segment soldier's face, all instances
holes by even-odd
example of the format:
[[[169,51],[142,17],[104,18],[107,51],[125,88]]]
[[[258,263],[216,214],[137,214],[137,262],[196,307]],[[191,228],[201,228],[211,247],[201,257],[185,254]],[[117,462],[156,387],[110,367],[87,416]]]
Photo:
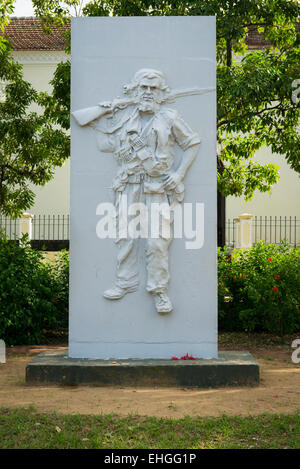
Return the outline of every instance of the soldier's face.
[[[160,82],[159,78],[143,78],[140,83],[138,89],[138,102],[139,110],[143,112],[155,112],[158,107],[160,100],[161,95]]]

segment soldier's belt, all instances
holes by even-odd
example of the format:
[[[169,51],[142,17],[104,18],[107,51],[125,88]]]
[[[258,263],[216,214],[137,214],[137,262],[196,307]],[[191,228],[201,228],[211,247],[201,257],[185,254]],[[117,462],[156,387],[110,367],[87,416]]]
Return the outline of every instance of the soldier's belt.
[[[116,151],[116,156],[122,160],[126,162],[130,161],[131,160],[133,156],[132,149],[130,148],[121,148],[117,153]]]
[[[138,152],[147,146],[146,145],[146,144],[141,137],[140,137],[136,135],[130,137],[130,146],[123,148],[122,148],[116,153],[117,157],[118,157],[125,162],[128,162],[133,159],[133,155],[136,154],[139,158]],[[151,155],[152,157],[152,152],[149,148],[149,156]]]
[[[139,151],[141,149],[146,146],[146,144],[141,137],[140,137],[136,135],[135,136],[131,136],[130,140],[131,144],[135,151]]]

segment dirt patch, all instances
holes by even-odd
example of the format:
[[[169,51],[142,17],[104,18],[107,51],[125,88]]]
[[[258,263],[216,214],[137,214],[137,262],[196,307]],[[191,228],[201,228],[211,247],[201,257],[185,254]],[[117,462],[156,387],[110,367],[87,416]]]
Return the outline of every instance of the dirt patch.
[[[10,357],[27,356],[32,356],[37,355],[37,354],[47,350],[66,350],[68,347],[65,345],[56,346],[56,345],[51,346],[49,345],[20,345],[22,346],[17,346],[7,347],[6,350],[6,356],[10,358]]]
[[[28,386],[25,382],[25,367],[35,354],[47,349],[62,349],[66,347],[31,346],[9,348],[6,364],[0,364],[0,407],[12,407],[19,406],[23,407],[34,406],[39,412],[47,412],[56,411],[62,413],[100,414],[115,413],[120,415],[135,414],[162,417],[170,417],[179,418],[186,415],[195,416],[218,416],[224,413],[231,415],[243,415],[267,413],[294,413],[300,410],[300,365],[296,365],[291,362],[291,351],[286,349],[259,349],[252,353],[260,364],[261,384],[257,387],[240,387],[209,389],[189,388],[127,388],[78,386],[74,387],[50,386]]]

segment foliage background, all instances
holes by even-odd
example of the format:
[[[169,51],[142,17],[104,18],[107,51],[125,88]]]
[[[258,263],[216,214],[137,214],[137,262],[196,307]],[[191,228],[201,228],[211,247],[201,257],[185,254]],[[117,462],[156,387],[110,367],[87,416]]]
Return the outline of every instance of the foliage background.
[[[68,254],[65,250],[58,254],[54,262],[50,263],[44,261],[43,253],[32,249],[24,236],[21,241],[22,245],[8,240],[3,235],[0,239],[0,337],[5,341],[6,345],[23,344],[39,344],[46,341],[46,331],[65,329],[68,324],[68,283],[69,269]]]
[[[11,46],[7,43],[2,43],[0,50],[0,82],[5,82],[5,99],[0,99],[0,213],[15,218],[33,205],[35,196],[33,186],[42,185],[51,180],[54,175],[55,168],[62,165],[69,156],[69,141],[63,130],[54,124],[43,110],[43,100],[42,95],[36,92],[29,82],[24,80],[22,66],[13,60]]]
[[[262,241],[249,250],[238,250],[230,254],[225,250],[218,249],[218,283],[219,331],[252,332],[267,332],[279,335],[300,331],[300,248],[294,249],[283,243],[279,245],[266,245]],[[32,249],[24,237],[21,241],[22,246],[3,237],[0,240],[0,337],[4,339],[7,345],[47,343],[51,335],[58,337],[63,330],[65,340],[68,324],[69,270],[69,252],[65,250],[58,253],[53,261],[45,261],[43,253]]]
[[[277,168],[275,164],[261,165],[254,160],[254,153],[263,146],[269,146],[274,154],[282,155],[293,169],[300,173],[299,101],[293,99],[293,83],[300,77],[300,6],[298,0],[105,0],[92,0],[81,10],[79,0],[33,0],[36,16],[41,17],[46,33],[54,27],[61,28],[68,41],[66,51],[70,52],[69,32],[70,6],[74,9],[76,15],[99,16],[215,15],[217,23],[218,149],[218,187],[224,196],[233,195],[251,198],[255,190],[267,192],[278,179]],[[60,166],[69,155],[69,135],[70,87],[70,62],[59,64],[52,82],[53,94],[39,94],[23,79],[21,66],[13,61],[9,43],[0,36],[0,79],[8,82],[6,103],[0,103],[0,212],[15,217],[33,204],[34,196],[30,184],[44,184],[52,178],[56,166]],[[287,246],[266,246],[260,243],[248,251],[239,251],[230,256],[219,250],[219,327],[225,330],[267,331],[282,334],[300,329],[299,316],[299,250],[292,250]],[[67,326],[68,296],[68,253],[61,253],[53,265],[44,263],[42,254],[32,250],[27,243],[23,248],[0,237],[0,335],[9,343],[39,343],[45,339],[45,330]],[[246,40],[249,29],[255,27],[270,44],[265,50],[253,51],[247,48]],[[2,0],[0,7],[0,33],[8,21],[13,9],[14,0]],[[39,105],[43,113],[29,112],[32,105]]]
[[[236,250],[230,256],[226,251],[218,250],[218,285],[219,329],[227,331],[269,332],[280,335],[300,330],[300,248],[292,249],[286,244],[275,245],[259,242],[248,250]]]
[[[81,9],[79,0],[33,0],[36,15],[40,17],[47,32],[54,27],[61,28],[67,39],[66,51],[70,53],[70,35],[67,26],[70,20],[70,9],[75,15],[92,16],[184,16],[202,15],[216,16],[217,32],[217,128],[218,150],[216,155],[218,164],[218,189],[225,196],[233,195],[242,196],[247,200],[251,199],[255,190],[268,193],[279,177],[276,161],[280,162],[280,154],[296,172],[300,172],[299,100],[291,99],[296,94],[292,84],[300,77],[300,30],[299,26],[300,6],[298,0],[125,0],[91,0]],[[70,62],[58,65],[56,73],[52,82],[53,90],[52,95],[44,95],[44,104],[48,117],[65,128],[69,128],[69,114]],[[268,46],[262,50],[250,50],[247,45],[247,36],[251,28],[262,34]],[[268,146],[274,154],[274,163],[262,164],[255,160],[255,153],[263,146]]]

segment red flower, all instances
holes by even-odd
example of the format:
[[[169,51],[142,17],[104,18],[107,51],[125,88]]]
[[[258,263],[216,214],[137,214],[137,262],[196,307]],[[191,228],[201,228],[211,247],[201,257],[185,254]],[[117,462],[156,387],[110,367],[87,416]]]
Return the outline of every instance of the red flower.
[[[268,261],[271,262],[272,262],[272,258],[268,258]]]
[[[53,298],[53,302],[57,302],[57,298]]]
[[[243,278],[247,278],[247,275],[246,274],[242,274],[242,275]]]
[[[280,279],[280,275],[276,275],[275,279],[276,277],[276,280],[278,280]]]
[[[233,276],[233,280],[236,280],[236,276]]]
[[[181,357],[181,360],[192,360],[196,359],[196,358],[190,355],[188,355],[188,352],[186,355]]]
[[[174,356],[173,355],[172,360],[178,360],[178,357]]]
[[[277,288],[276,286],[272,288],[275,293],[278,291],[278,286]]]

